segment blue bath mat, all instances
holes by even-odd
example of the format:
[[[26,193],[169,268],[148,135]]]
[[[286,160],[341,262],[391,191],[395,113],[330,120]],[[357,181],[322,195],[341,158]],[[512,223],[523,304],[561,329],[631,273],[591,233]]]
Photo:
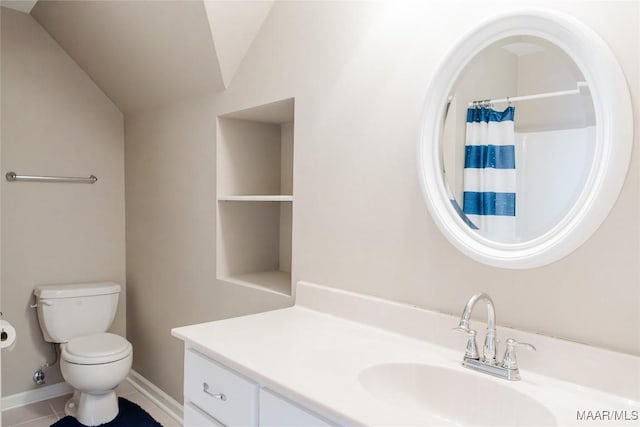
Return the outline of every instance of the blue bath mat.
[[[155,420],[144,410],[140,406],[119,396],[118,400],[119,412],[115,419],[107,423],[101,425],[101,427],[162,427],[162,425]],[[53,424],[50,427],[86,427],[71,416],[66,416]]]

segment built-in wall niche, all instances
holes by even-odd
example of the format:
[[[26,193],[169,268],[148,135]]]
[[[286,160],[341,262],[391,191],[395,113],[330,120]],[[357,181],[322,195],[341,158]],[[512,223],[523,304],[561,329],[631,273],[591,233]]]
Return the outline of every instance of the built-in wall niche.
[[[217,120],[217,198],[218,204],[217,227],[217,279],[291,296],[291,275],[293,184],[294,118],[294,99],[286,99],[272,103],[241,110],[219,116]]]

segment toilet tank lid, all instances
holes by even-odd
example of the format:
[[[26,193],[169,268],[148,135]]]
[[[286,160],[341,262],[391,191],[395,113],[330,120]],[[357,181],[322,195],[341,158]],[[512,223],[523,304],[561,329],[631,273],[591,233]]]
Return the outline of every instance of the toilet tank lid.
[[[120,285],[114,282],[98,282],[94,283],[79,283],[71,284],[49,285],[42,285],[35,287],[34,294],[38,297],[44,299],[54,299],[80,297],[113,294],[119,293],[121,289]]]

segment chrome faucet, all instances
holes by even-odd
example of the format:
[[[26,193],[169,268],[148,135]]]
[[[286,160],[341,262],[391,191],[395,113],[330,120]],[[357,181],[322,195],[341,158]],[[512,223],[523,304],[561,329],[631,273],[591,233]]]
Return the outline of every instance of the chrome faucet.
[[[502,363],[498,363],[496,358],[497,346],[496,328],[495,325],[496,321],[495,310],[493,302],[489,295],[485,293],[477,293],[470,298],[465,307],[458,326],[454,329],[464,332],[468,337],[466,349],[462,364],[466,367],[502,378],[510,380],[519,380],[520,378],[515,351],[515,346],[521,346],[531,350],[536,350],[534,346],[530,344],[517,342],[516,340],[510,339],[506,341],[507,346]],[[482,358],[478,353],[476,341],[476,331],[469,328],[469,321],[472,311],[476,304],[480,300],[486,301],[487,305],[487,330],[484,343]]]
[[[495,318],[495,310],[493,302],[489,295],[485,293],[479,293],[472,296],[464,308],[459,325],[455,329],[462,331],[470,335],[475,336],[475,331],[472,331],[469,327],[469,320],[473,309],[478,301],[485,300],[487,304],[487,331],[484,344],[482,360],[485,363],[496,365],[496,341]]]

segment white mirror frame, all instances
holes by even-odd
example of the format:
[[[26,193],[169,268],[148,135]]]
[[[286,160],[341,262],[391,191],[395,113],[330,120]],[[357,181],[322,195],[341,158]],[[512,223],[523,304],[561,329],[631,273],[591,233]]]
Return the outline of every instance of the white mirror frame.
[[[606,218],[617,199],[625,180],[629,164],[633,140],[633,121],[631,101],[625,77],[614,54],[596,32],[573,17],[552,11],[527,9],[498,16],[483,22],[458,42],[437,70],[428,89],[422,119],[422,130],[418,144],[418,170],[423,193],[433,219],[449,241],[461,251],[477,261],[496,267],[519,269],[538,267],[558,260],[572,252],[589,238]],[[442,146],[443,120],[447,99],[458,77],[468,63],[482,50],[493,43],[505,38],[518,35],[530,35],[550,41],[565,51],[580,69],[589,85],[594,105],[596,124],[596,138],[593,164],[583,190],[575,204],[560,222],[545,234],[529,241],[518,243],[501,243],[488,240],[469,228],[454,210],[447,196],[442,171]]]

